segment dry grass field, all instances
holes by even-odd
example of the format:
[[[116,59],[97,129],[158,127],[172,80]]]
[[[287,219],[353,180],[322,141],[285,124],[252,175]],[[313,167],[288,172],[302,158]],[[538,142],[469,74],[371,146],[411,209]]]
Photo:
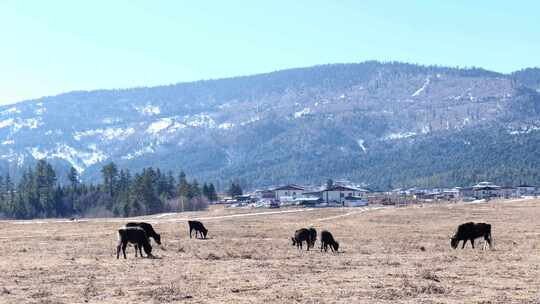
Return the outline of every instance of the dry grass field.
[[[523,201],[462,205],[462,204],[369,210],[359,209],[323,209],[261,215],[230,216],[234,214],[253,212],[272,212],[276,210],[234,210],[217,207],[205,212],[166,215],[147,218],[162,235],[164,248],[153,246],[157,259],[134,258],[134,248],[128,248],[128,259],[116,259],[116,231],[127,219],[108,219],[84,221],[35,221],[23,222],[1,221],[0,303],[540,303],[540,201]],[[464,221],[486,221],[493,225],[494,250],[481,251],[481,240],[476,249],[454,250],[449,247],[449,238],[456,226]],[[329,229],[340,243],[340,254],[322,253],[318,250],[300,251],[291,246],[290,237],[295,229],[312,225],[318,230]],[[209,240],[188,239],[186,218],[202,218],[209,231]]]

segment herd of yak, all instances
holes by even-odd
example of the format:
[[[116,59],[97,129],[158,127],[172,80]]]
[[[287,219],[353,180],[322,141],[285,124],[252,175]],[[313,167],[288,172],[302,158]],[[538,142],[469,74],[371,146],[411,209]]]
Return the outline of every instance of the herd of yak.
[[[126,248],[128,244],[133,244],[135,248],[135,258],[138,254],[143,257],[142,251],[143,249],[148,257],[153,257],[152,252],[152,247],[150,243],[150,237],[159,245],[161,245],[161,237],[153,228],[151,224],[143,222],[130,222],[118,230],[117,260],[120,255],[120,250],[122,250],[124,258],[126,258]],[[487,241],[491,249],[492,244],[491,231],[491,225],[484,223],[476,223],[470,222],[459,225],[455,233],[451,238],[451,247],[455,249],[458,247],[460,241],[463,241],[462,250],[468,241],[470,241],[473,249],[475,239],[483,237],[485,241],[484,244],[484,250]],[[317,237],[317,231],[313,228],[302,228],[297,230],[291,238],[293,246],[297,246],[298,249],[302,249],[303,243],[306,243],[307,250],[314,247]],[[320,235],[321,251],[327,251],[329,246],[333,252],[338,252],[339,244],[329,231],[323,230]],[[192,233],[195,229],[195,237],[206,238],[208,231],[202,223],[198,221],[188,221],[190,238],[192,238]]]

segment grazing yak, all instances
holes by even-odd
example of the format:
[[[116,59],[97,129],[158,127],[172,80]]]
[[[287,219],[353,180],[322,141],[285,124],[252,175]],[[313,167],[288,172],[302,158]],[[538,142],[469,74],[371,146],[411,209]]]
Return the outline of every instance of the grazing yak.
[[[324,248],[325,253],[327,251],[329,244],[332,251],[338,252],[339,247],[339,243],[334,239],[331,233],[325,230],[321,232],[321,252]]]
[[[148,257],[153,257],[152,252],[151,254],[152,248],[145,230],[139,227],[135,226],[136,227],[123,227],[118,230],[117,260],[120,254],[120,249],[122,249],[124,259],[126,259],[126,248],[129,242],[137,246],[136,249],[135,255],[137,258],[137,248],[140,253],[141,257],[143,257],[141,248],[143,248]]]
[[[302,249],[302,244],[305,240],[307,246],[307,250],[308,250],[313,247],[314,247],[315,242],[317,233],[315,229],[313,228],[308,229],[306,228],[302,228],[297,230],[296,230],[294,235],[295,236],[291,237],[292,243],[293,246],[297,246],[298,249]]]
[[[203,236],[205,240],[206,239],[208,230],[207,230],[201,222],[197,221],[188,221],[189,227],[190,238],[192,238],[192,231],[195,230],[196,234],[196,239],[198,232],[200,235],[202,239]]]
[[[153,238],[155,242],[159,245],[161,245],[161,239],[160,234],[156,233],[151,224],[144,222],[130,222],[125,225],[127,227],[138,227],[143,228],[148,238]],[[137,244],[134,245],[136,253],[140,249]]]
[[[460,241],[463,241],[462,250],[464,247],[469,239],[474,250],[474,240],[477,238],[483,237],[485,241],[489,244],[490,248],[492,247],[491,225],[486,223],[478,223],[468,222],[458,226],[457,230],[451,238],[451,247],[455,249],[458,247]],[[483,248],[485,250],[485,242]]]
[[[153,238],[155,242],[159,245],[161,245],[161,239],[160,234],[156,233],[151,224],[144,222],[130,222],[125,225],[127,227],[139,227],[145,230],[146,233],[149,238]]]

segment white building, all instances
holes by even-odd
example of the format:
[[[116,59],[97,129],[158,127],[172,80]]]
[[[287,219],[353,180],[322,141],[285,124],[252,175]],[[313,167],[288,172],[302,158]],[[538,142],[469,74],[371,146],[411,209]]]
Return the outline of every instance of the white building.
[[[279,201],[286,200],[288,200],[287,201],[296,199],[297,197],[301,197],[305,190],[303,187],[297,185],[291,184],[285,186],[279,187],[273,190],[274,191],[275,199]]]
[[[349,187],[337,185],[326,189],[322,191],[322,198],[324,202],[328,203],[333,202],[337,202],[343,204],[347,197],[353,197],[366,198],[367,200],[367,195],[368,191],[364,189],[360,189]]]
[[[517,186],[517,190],[520,196],[534,196],[536,193],[536,188],[537,187],[525,184],[524,184]]]

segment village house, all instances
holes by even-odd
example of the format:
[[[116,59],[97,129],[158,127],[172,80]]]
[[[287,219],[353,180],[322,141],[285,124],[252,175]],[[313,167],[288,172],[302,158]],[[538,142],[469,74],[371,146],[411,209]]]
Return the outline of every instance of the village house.
[[[525,184],[524,184],[517,186],[517,190],[519,194],[519,196],[532,196],[536,195],[536,188],[537,187]]]
[[[354,197],[363,198],[367,199],[368,190],[349,187],[339,185],[335,185],[322,191],[321,193],[323,201],[327,203],[336,202],[344,204],[346,197]]]
[[[504,186],[500,188],[500,196],[507,199],[510,198],[514,198],[519,197],[520,194],[519,193],[517,188],[515,187],[508,186]]]
[[[279,201],[291,201],[297,198],[297,197],[301,197],[305,190],[305,188],[297,185],[291,184],[280,187],[279,187],[273,190],[274,194],[274,198]]]

